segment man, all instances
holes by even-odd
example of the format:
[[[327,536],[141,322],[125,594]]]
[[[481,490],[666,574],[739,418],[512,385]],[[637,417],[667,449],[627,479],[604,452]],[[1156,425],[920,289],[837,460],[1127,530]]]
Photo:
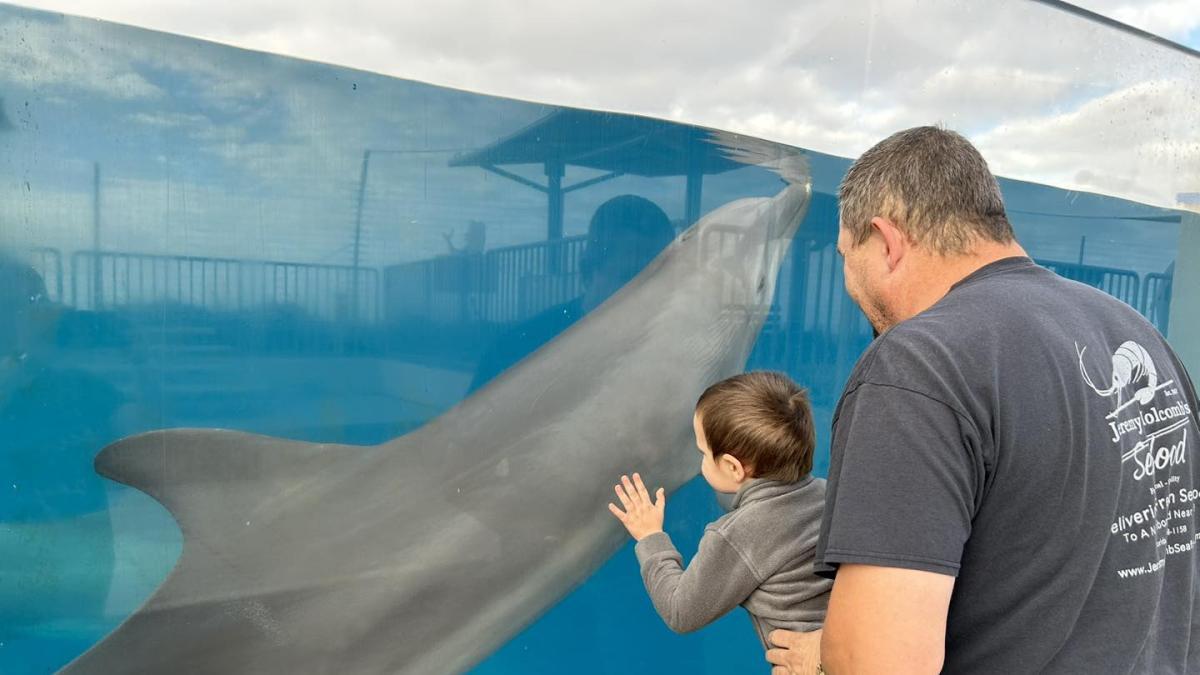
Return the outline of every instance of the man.
[[[925,126],[897,133],[869,150],[851,167],[840,189],[840,237],[847,290],[881,334],[857,363],[835,414],[826,506],[817,556],[819,567],[836,578],[822,637],[775,632],[775,673],[797,672],[820,639],[820,658],[828,673],[1169,673],[1200,672],[1200,636],[1195,638],[1197,552],[1197,396],[1187,373],[1161,335],[1134,310],[1097,290],[1056,276],[1032,262],[1014,238],[995,178],[978,152],[957,133]]]

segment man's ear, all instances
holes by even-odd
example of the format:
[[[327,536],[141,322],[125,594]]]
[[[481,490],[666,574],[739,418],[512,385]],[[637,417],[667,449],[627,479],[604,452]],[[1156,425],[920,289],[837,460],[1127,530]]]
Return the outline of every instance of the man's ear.
[[[895,270],[911,246],[911,243],[906,234],[890,219],[881,216],[877,216],[871,219],[871,225],[881,236],[885,245],[885,250],[889,271]]]

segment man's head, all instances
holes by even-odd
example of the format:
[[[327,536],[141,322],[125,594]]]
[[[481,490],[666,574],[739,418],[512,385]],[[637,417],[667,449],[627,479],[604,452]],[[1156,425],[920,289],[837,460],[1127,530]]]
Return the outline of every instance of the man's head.
[[[639,273],[675,236],[674,229],[665,213],[650,200],[634,195],[622,195],[608,200],[598,207],[589,224],[587,242],[580,263],[582,278],[587,289],[586,298],[591,306],[597,305]]]
[[[936,127],[917,127],[893,134],[864,153],[850,168],[839,189],[840,226],[838,250],[844,257],[846,289],[880,332],[924,309],[913,297],[923,297],[927,288],[942,289],[945,275],[972,268],[972,262],[986,261],[997,253],[1020,254],[1007,218],[998,184],[980,153],[960,134]]]
[[[5,114],[3,98],[0,98],[0,132],[11,130],[13,128]]]
[[[758,371],[734,376],[709,387],[698,400],[694,421],[694,429],[698,448],[702,454],[702,474],[718,492],[734,492],[748,478],[762,478],[791,482],[801,479],[811,471],[815,444],[815,431],[807,392],[780,373]]]
[[[47,309],[47,294],[43,279],[31,266],[0,253],[0,361],[9,358],[19,358],[32,348],[50,327],[53,316]]]

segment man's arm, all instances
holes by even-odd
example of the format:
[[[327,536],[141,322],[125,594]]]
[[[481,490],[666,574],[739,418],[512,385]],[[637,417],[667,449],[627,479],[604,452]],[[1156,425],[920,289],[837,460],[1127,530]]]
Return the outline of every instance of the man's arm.
[[[878,673],[899,674],[936,673],[941,670],[944,658],[947,615],[955,578],[945,574],[907,569],[848,563],[840,565],[833,585],[820,651],[823,667],[832,675],[841,673],[868,674]]]

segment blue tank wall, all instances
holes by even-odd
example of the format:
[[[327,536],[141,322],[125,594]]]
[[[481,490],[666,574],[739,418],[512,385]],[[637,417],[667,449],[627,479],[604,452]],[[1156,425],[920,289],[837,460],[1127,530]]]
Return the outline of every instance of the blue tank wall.
[[[716,207],[744,197],[776,195],[782,185],[774,173],[724,159],[708,130],[656,120],[501,99],[117,26],[0,6],[0,37],[12,45],[0,70],[0,634],[0,671],[11,673],[51,672],[88,648],[137,608],[171,570],[182,546],[172,517],[145,494],[96,476],[91,460],[105,444],[139,432],[168,427],[228,428],[303,440],[357,444],[381,443],[421,426],[560,333],[646,264],[665,243],[640,210],[624,234],[598,235],[593,220],[602,204],[622,195],[641,196],[664,214],[673,235]],[[629,547],[478,667],[478,673],[550,672],[570,661],[596,672],[732,672],[762,658],[749,622],[737,613],[694,635],[671,635],[649,607]],[[1168,331],[1180,214],[1128,201],[1005,179],[1001,185],[1019,236],[1033,255],[1054,270],[1117,295]],[[811,390],[820,430],[827,429],[841,385],[872,334],[841,288],[835,191],[850,160],[810,152],[816,194],[781,269],[773,306],[746,367],[784,370]],[[671,499],[667,528],[687,553],[720,510],[706,484],[696,478]],[[821,432],[817,473],[828,465],[828,434]]]

